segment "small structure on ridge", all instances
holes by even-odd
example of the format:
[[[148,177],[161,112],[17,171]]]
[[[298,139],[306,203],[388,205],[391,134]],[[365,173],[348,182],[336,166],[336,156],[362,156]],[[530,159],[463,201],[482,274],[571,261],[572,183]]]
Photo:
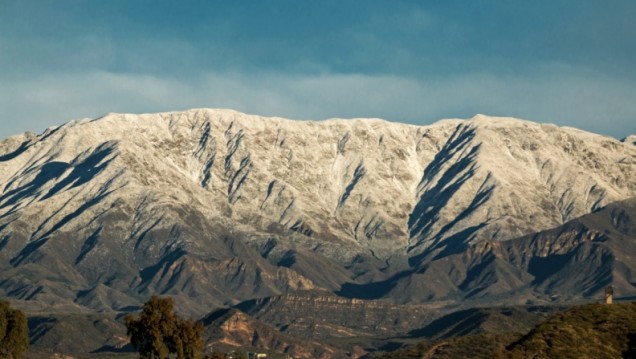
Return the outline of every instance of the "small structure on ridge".
[[[605,290],[605,304],[612,304],[613,300],[614,289],[613,286],[607,286]]]

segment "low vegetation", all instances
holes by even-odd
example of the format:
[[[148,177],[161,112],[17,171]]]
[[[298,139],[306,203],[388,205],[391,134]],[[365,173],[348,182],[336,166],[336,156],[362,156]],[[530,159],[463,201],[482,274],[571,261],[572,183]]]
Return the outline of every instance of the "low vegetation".
[[[506,346],[519,337],[513,334],[493,333],[478,333],[463,336],[455,337],[439,340],[426,340],[412,346],[388,353],[371,355],[372,359],[393,359],[448,358],[507,358]]]
[[[427,358],[590,358],[636,358],[636,302],[612,305],[592,304],[573,307],[565,312],[554,314],[525,335],[521,336],[508,333],[481,333],[433,341],[424,341],[414,346],[398,350],[394,352],[374,356],[375,358],[394,359]]]
[[[514,344],[511,350],[512,357],[561,358],[571,357],[584,358],[607,358],[630,357],[636,356],[636,303],[631,303],[610,305],[594,304],[574,307],[565,312],[556,314],[539,325],[529,333]]]

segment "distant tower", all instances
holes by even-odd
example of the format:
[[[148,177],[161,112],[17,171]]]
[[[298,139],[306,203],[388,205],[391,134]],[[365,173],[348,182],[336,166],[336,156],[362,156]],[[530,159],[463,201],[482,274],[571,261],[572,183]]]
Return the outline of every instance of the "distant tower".
[[[605,304],[612,304],[614,291],[613,286],[607,286],[605,290]]]

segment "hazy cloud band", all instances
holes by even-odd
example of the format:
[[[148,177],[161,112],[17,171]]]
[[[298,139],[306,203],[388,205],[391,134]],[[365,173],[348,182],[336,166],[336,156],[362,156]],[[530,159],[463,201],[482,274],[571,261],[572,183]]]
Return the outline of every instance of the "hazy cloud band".
[[[472,73],[442,78],[412,79],[398,76],[342,74],[307,75],[224,73],[207,72],[194,79],[163,78],[158,76],[94,71],[75,73],[60,73],[25,79],[11,83],[0,82],[0,117],[3,125],[0,130],[0,139],[27,129],[38,132],[53,123],[60,124],[72,119],[87,117],[94,118],[109,112],[156,112],[205,107],[218,108],[230,108],[253,114],[279,116],[297,119],[321,119],[333,117],[377,117],[389,120],[424,125],[447,117],[470,117],[477,113],[517,117],[535,121],[567,125],[620,138],[636,131],[636,104],[633,98],[636,88],[633,83],[593,74],[581,75],[581,71],[553,68],[522,76],[507,76],[484,73]]]

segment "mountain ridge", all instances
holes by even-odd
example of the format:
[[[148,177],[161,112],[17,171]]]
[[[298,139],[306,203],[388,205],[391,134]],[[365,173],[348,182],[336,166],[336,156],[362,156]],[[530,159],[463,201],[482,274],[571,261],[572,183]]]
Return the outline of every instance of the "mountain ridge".
[[[300,121],[246,115],[235,111],[198,109],[182,112],[137,115],[111,114],[95,120],[79,120],[45,131],[42,135],[22,134],[0,142],[0,290],[9,298],[88,307],[93,310],[122,309],[139,305],[142,298],[153,293],[180,295],[181,304],[198,313],[252,299],[302,290],[324,290],[351,296],[353,286],[364,291],[386,281],[400,283],[430,271],[432,262],[469,251],[474,244],[505,241],[553,228],[615,202],[636,196],[636,148],[624,142],[578,130],[520,120],[479,115],[470,120],[444,120],[429,126],[398,124],[375,119]],[[449,300],[462,297],[442,289],[431,292],[408,289],[407,301]],[[501,272],[515,273],[501,291],[507,293],[527,281],[524,273],[496,259]],[[382,299],[400,301],[399,284]],[[433,278],[447,278],[448,267]],[[419,279],[407,286],[418,288]],[[471,286],[458,286],[460,292]]]

